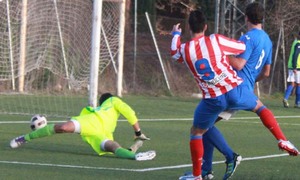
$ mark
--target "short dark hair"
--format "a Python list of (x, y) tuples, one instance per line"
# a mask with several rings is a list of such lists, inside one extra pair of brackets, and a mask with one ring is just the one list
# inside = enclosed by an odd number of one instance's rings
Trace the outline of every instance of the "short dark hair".
[(206, 16), (204, 12), (200, 9), (196, 9), (198, 10), (191, 11), (189, 16), (189, 20), (188, 20), (190, 28), (193, 33), (199, 33), (205, 30), (204, 29), (204, 28), (207, 22)]
[(246, 8), (245, 14), (250, 22), (255, 25), (260, 24), (263, 22), (264, 16), (264, 12), (265, 12), (264, 8), (261, 3), (255, 2), (248, 4)]
[(102, 103), (109, 98), (113, 96), (111, 93), (104, 93), (104, 95), (103, 93), (99, 99), (99, 105), (100, 107)]

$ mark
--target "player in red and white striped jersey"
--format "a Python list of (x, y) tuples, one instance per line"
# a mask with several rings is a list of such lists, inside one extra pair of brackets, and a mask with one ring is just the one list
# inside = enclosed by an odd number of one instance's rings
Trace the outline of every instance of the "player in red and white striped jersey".
[[(195, 10), (190, 13), (189, 22), (189, 27), (191, 31), (191, 40), (185, 43), (181, 44), (180, 39), (181, 31), (180, 24), (173, 25), (172, 33), (173, 37), (171, 45), (171, 55), (174, 60), (185, 63), (193, 75), (200, 89), (202, 90), (203, 98), (199, 103), (194, 113), (193, 125), (191, 129), (190, 146), (193, 168), (193, 174), (180, 177), (181, 180), (196, 179), (202, 179), (201, 174), (201, 167), (204, 150), (202, 138), (204, 133), (210, 128), (214, 127), (214, 123), (220, 113), (226, 109), (231, 108), (244, 108), (243, 105), (247, 103), (247, 107), (255, 108), (257, 102), (254, 100), (248, 102), (248, 97), (242, 98), (238, 95), (245, 94), (251, 94), (250, 89), (245, 89), (237, 88), (243, 81), (237, 74), (229, 64), (228, 56), (242, 53), (246, 49), (245, 44), (236, 40), (230, 39), (218, 34), (214, 34), (209, 36), (205, 36), (205, 32), (207, 27), (205, 14), (200, 10)], [(235, 154), (231, 148), (227, 145), (225, 140), (221, 133), (214, 137), (218, 144), (216, 147), (221, 149), (229, 156), (225, 157), (228, 162), (234, 161)], [(250, 98), (256, 98), (251, 96)]]
[[(183, 44), (181, 44), (180, 39), (181, 30), (179, 27), (180, 23), (174, 26), (173, 33), (173, 37), (171, 47), (171, 52), (172, 58), (180, 62), (185, 62), (188, 67), (189, 68), (201, 90), (202, 90), (203, 98), (213, 98), (225, 93), (229, 91), (241, 83), (242, 79), (238, 77), (236, 73), (229, 64), (228, 55), (236, 55), (242, 53), (245, 49), (245, 44), (241, 42), (228, 38), (219, 34), (213, 34), (209, 36), (205, 36), (204, 33), (196, 33), (190, 41)], [(205, 30), (206, 30), (207, 26), (204, 26)]]

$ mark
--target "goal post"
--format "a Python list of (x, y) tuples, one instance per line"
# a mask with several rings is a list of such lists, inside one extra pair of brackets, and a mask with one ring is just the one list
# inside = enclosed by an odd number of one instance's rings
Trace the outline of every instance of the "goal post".
[(91, 70), (90, 77), (90, 82), (89, 105), (93, 107), (96, 107), (97, 103), (97, 99), (98, 93), (97, 95), (98, 85), (98, 76), (99, 60), (100, 52), (101, 32), (101, 22), (102, 4), (102, 0), (94, 0), (92, 23), (93, 21), (92, 35), (91, 54), (91, 59), (90, 72)]
[[(89, 104), (94, 106), (97, 104), (98, 80), (98, 76), (113, 62), (119, 58), (118, 55), (122, 51), (119, 43), (120, 35), (124, 36), (120, 29), (121, 8), (125, 0), (96, 0), (92, 1), (82, 0), (4, 0), (0, 2), (0, 54), (0, 114), (21, 114), (30, 115), (39, 113), (51, 116), (69, 117), (78, 114), (81, 108)], [(97, 30), (93, 22), (93, 16), (95, 5), (98, 9), (97, 17), (102, 19), (98, 20)], [(24, 56), (24, 65), (21, 65), (21, 60)], [(26, 8), (26, 15), (22, 14)], [(22, 76), (24, 74), (24, 81), (22, 82)], [(23, 4), (27, 2), (26, 7)], [(26, 24), (22, 22), (26, 20)]]
[[(26, 0), (22, 0), (22, 4), (21, 23), (20, 42), (20, 57), (18, 71), (19, 69), (19, 76), (18, 74), (19, 80), (18, 92), (22, 92), (24, 91), (24, 87), (25, 69), (25, 65), (26, 41), (27, 22), (27, 7), (28, 1)], [(9, 2), (8, 0), (7, 3)]]
[(121, 0), (120, 11), (121, 12), (120, 15), (119, 30), (120, 34), (119, 39), (119, 47), (118, 60), (118, 70), (117, 77), (118, 75), (117, 82), (117, 95), (121, 97), (122, 97), (122, 92), (123, 88), (122, 83), (123, 85), (123, 66), (124, 48), (124, 43), (125, 25), (125, 0)]

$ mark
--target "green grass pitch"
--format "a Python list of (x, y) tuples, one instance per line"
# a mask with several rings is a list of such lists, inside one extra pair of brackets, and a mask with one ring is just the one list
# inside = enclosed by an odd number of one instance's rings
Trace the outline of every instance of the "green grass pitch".
[[(98, 179), (109, 180), (124, 180), (141, 179), (172, 180), (176, 179), (185, 172), (191, 170), (191, 163), (189, 151), (189, 131), (192, 121), (193, 112), (199, 100), (190, 98), (165, 97), (125, 96), (124, 98), (135, 110), (140, 120), (142, 131), (152, 139), (144, 143), (139, 151), (156, 150), (157, 155), (154, 160), (140, 162), (116, 158), (112, 156), (104, 156), (100, 157), (93, 152), (89, 146), (81, 141), (80, 135), (70, 134), (59, 134), (49, 137), (34, 140), (17, 149), (10, 149), (9, 142), (12, 138), (21, 135), (30, 131), (29, 124), (18, 121), (29, 121), (29, 117), (0, 115), (0, 170), (1, 168), (0, 179), (10, 180), (47, 179), (75, 180), (79, 179), (90, 180)], [(243, 160), (231, 180), (270, 180), (274, 179), (278, 180), (295, 180), (300, 179), (299, 165), (300, 157), (291, 157), (277, 148), (277, 143), (271, 134), (261, 123), (254, 113), (240, 111), (232, 120), (216, 124), (234, 150), (243, 156)], [(274, 113), (283, 131), (290, 141), (300, 148), (300, 110), (293, 108), (282, 108), (281, 99), (266, 98), (262, 100)], [(129, 147), (133, 141), (133, 130), (122, 117), (115, 132), (115, 140), (125, 147)], [(222, 179), (225, 168), (223, 156), (216, 150), (214, 156), (214, 174), (216, 180)], [(53, 121), (63, 119), (48, 119), (49, 123)]]

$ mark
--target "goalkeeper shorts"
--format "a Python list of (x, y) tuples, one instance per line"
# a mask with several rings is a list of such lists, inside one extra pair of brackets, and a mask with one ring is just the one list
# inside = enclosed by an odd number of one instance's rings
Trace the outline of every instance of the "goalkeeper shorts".
[(100, 146), (103, 141), (108, 140), (113, 140), (113, 134), (106, 131), (105, 127), (103, 127), (103, 126), (100, 119), (96, 116), (93, 114), (88, 114), (86, 115), (79, 116), (75, 117), (72, 117), (72, 121), (76, 121), (79, 122), (81, 131), (80, 134), (82, 138), (82, 140), (88, 143), (93, 149), (97, 154), (101, 155), (109, 153), (102, 150)]

